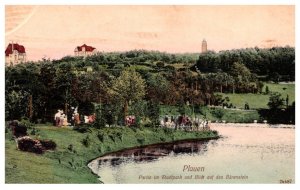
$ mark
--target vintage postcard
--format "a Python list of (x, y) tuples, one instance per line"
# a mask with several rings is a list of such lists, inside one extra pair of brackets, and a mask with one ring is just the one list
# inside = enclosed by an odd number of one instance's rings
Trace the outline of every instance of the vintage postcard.
[(191, 184), (295, 184), (295, 5), (5, 5), (5, 184), (12, 184)]

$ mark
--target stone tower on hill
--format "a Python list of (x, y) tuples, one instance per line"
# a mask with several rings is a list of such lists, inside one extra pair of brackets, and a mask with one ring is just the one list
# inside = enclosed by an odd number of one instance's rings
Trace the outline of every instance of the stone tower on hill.
[(202, 53), (208, 52), (207, 51), (207, 43), (205, 39), (203, 39), (202, 44)]

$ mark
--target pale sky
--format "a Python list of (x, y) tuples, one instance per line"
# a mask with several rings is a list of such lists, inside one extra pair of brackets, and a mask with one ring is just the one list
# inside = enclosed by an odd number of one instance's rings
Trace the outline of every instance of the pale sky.
[(157, 50), (171, 52), (201, 52), (201, 42), (205, 38), (208, 44), (208, 49), (215, 51), (250, 47), (295, 46), (295, 6), (229, 6), (201, 6), (196, 6), (5, 6), (5, 42), (6, 46), (12, 41), (17, 42), (25, 46), (28, 60), (38, 60), (45, 56), (51, 59), (58, 59), (67, 55), (73, 55), (75, 47), (85, 44), (96, 47), (98, 51), (125, 51), (135, 49)]

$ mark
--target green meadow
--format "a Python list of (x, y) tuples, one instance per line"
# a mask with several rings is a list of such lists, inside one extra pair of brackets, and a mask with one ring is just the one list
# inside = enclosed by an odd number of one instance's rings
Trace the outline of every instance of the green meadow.
[[(279, 92), (284, 100), (286, 99), (287, 95), (289, 95), (289, 104), (292, 104), (293, 101), (295, 101), (295, 84), (281, 84), (265, 83), (265, 84), (263, 88), (263, 94), (254, 94), (250, 93), (244, 94), (221, 93), (217, 93), (222, 95), (224, 97), (222, 98), (229, 97), (231, 103), (238, 108), (242, 108), (243, 109), (246, 102), (249, 104), (251, 110), (252, 109), (268, 108), (267, 104), (268, 104), (271, 91), (272, 92)], [(269, 89), (270, 94), (264, 94), (266, 87), (267, 85)]]

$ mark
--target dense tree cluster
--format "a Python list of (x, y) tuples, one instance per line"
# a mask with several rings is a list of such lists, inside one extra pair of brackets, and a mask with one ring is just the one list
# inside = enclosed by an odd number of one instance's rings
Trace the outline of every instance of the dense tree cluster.
[[(125, 115), (133, 109), (137, 110), (142, 109), (135, 105), (137, 103), (142, 105), (144, 100), (151, 107), (160, 104), (174, 105), (180, 103), (190, 102), (203, 105), (214, 103), (213, 89), (210, 85), (208, 79), (197, 75), (193, 75), (191, 71), (160, 71), (156, 73), (142, 71), (129, 66), (119, 70), (101, 69), (88, 71), (89, 66), (88, 62), (84, 59), (73, 58), (69, 57), (58, 61), (52, 61), (46, 60), (35, 63), (20, 64), (13, 67), (6, 67), (6, 119), (18, 119), (24, 116), (29, 117), (33, 120), (41, 119), (44, 121), (49, 121), (53, 120), (53, 115), (57, 109), (67, 110), (78, 105), (79, 113), (87, 115), (93, 112), (92, 108), (94, 103), (103, 105), (102, 109), (106, 108), (117, 113), (123, 110)], [(128, 110), (129, 104), (132, 109)], [(135, 113), (141, 113), (139, 110)]]
[(210, 51), (200, 54), (199, 58), (196, 64), (193, 68), (194, 70), (198, 70), (205, 73), (208, 72), (222, 72), (231, 73), (236, 63), (240, 63), (244, 65), (253, 74), (266, 80), (271, 80), (276, 82), (281, 81), (295, 81), (295, 48), (291, 47), (274, 47), (269, 49), (251, 48), (231, 50), (221, 51), (217, 53)]
[[(194, 105), (220, 105), (226, 101), (219, 96), (214, 94), (215, 92), (244, 93), (261, 93), (263, 85), (257, 75), (273, 73), (277, 70), (279, 76), (286, 74), (293, 76), (294, 69), (290, 62), (293, 58), (293, 48), (274, 48), (269, 50), (251, 49), (221, 52), (217, 54), (212, 52), (201, 54), (197, 64), (200, 71), (196, 72), (189, 68), (195, 63), (199, 54), (171, 54), (154, 51), (137, 50), (126, 52), (102, 53), (84, 58), (67, 56), (59, 60), (48, 60), (44, 59), (40, 61), (27, 63), (5, 68), (5, 103), (6, 119), (19, 119), (25, 116), (33, 120), (52, 121), (54, 113), (59, 109), (68, 110), (72, 107), (77, 107), (81, 114), (87, 115), (95, 111), (94, 104), (98, 105), (96, 111), (115, 114), (107, 116), (111, 122), (116, 121), (115, 117), (122, 118), (128, 114), (132, 114), (142, 117), (148, 114), (153, 122), (157, 122), (157, 109), (159, 104), (172, 105), (184, 105), (188, 103)], [(258, 58), (265, 54), (271, 55), (272, 51), (274, 56), (267, 66)], [(272, 65), (277, 65), (279, 58), (287, 67), (278, 69)], [(173, 64), (186, 65), (182, 68), (175, 68)], [(245, 58), (248, 51), (249, 61)], [(272, 58), (267, 56), (263, 60)]]

